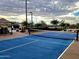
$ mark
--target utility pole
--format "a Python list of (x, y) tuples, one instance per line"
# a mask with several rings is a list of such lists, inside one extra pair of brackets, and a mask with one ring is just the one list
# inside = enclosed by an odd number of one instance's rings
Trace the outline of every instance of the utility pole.
[(27, 27), (27, 0), (25, 0), (25, 6), (26, 18), (26, 29)]

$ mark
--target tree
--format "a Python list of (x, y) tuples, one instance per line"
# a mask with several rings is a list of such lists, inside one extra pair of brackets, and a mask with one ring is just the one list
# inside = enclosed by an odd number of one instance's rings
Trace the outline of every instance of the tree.
[(40, 22), (42, 23), (39, 23), (35, 24), (35, 27), (38, 28), (47, 28), (47, 24), (43, 21)]
[(68, 23), (61, 23), (60, 26), (65, 27), (63, 26), (69, 27), (71, 25)]
[(41, 23), (37, 23), (36, 25), (35, 23), (35, 28), (41, 28), (42, 24)]
[(43, 21), (41, 21), (42, 26), (43, 28), (47, 28), (47, 24)]
[(26, 21), (23, 21), (22, 24), (24, 26), (28, 25), (27, 24)]
[(77, 26), (75, 27), (79, 29), (79, 23), (77, 23), (76, 25)]
[(74, 29), (76, 29), (76, 24), (71, 24), (69, 27), (69, 28)]
[(28, 22), (24, 21), (22, 23), (23, 26), (27, 26), (28, 27), (26, 28), (31, 27), (31, 23), (26, 23)]
[(61, 23), (60, 25), (63, 29), (67, 29), (70, 25), (69, 23), (63, 23), (65, 22)]
[(56, 20), (52, 20), (54, 21), (51, 21), (51, 24), (56, 25), (60, 22)]
[(56, 29), (56, 27), (59, 22), (60, 21), (54, 20), (52, 22), (51, 20), (51, 25), (52, 23), (55, 27)]

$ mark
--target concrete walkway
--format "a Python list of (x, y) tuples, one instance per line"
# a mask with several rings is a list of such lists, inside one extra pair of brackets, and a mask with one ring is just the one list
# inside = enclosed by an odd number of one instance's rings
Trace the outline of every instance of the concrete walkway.
[(22, 37), (28, 35), (28, 33), (24, 32), (26, 33), (16, 32), (15, 33), (11, 34), (13, 35), (9, 34), (0, 35), (0, 42), (2, 40), (6, 40), (10, 38)]
[(75, 41), (65, 53), (60, 59), (79, 59), (79, 42)]

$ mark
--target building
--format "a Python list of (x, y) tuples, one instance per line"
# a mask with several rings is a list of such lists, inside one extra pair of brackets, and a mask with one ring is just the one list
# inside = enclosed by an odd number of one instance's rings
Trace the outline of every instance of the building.
[(0, 26), (8, 26), (12, 23), (11, 22), (3, 18), (0, 18)]
[(0, 18), (0, 34), (8, 34), (9, 32), (8, 28), (9, 28), (10, 25), (11, 27), (11, 22), (3, 18)]

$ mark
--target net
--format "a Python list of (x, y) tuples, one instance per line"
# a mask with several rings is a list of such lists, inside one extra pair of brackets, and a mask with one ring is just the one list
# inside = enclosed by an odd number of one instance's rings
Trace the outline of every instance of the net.
[(70, 32), (58, 31), (45, 30), (35, 29), (31, 29), (30, 31), (30, 35), (39, 37), (48, 38), (58, 39), (69, 40), (74, 40), (76, 38), (76, 34)]

